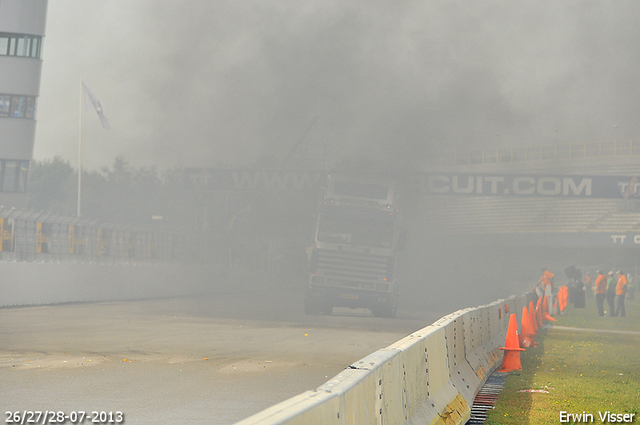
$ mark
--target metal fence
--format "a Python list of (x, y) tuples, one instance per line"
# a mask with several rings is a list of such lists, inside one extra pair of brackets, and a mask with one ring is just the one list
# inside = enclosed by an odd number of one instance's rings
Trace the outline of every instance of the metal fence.
[(11, 261), (39, 261), (112, 262), (129, 262), (133, 263), (165, 261), (175, 259), (180, 251), (181, 238), (173, 233), (157, 228), (134, 226), (81, 218), (62, 216), (48, 213), (10, 209), (0, 207), (0, 259)]

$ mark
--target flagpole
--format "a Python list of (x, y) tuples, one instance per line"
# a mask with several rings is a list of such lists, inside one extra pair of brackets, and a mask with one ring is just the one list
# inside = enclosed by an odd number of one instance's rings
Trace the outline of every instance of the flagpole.
[(81, 76), (80, 86), (79, 107), (80, 105), (79, 118), (79, 132), (78, 155), (78, 182), (77, 205), (77, 217), (81, 217), (81, 182), (82, 154), (82, 120), (83, 98), (83, 82)]
[(82, 165), (82, 112), (85, 101), (84, 97), (86, 96), (99, 116), (103, 128), (109, 128), (109, 123), (107, 118), (104, 114), (100, 102), (90, 90), (85, 86), (81, 76), (80, 83), (80, 95), (79, 104), (80, 108), (79, 115), (79, 129), (78, 152), (78, 183), (77, 206), (77, 216), (81, 217), (81, 187)]

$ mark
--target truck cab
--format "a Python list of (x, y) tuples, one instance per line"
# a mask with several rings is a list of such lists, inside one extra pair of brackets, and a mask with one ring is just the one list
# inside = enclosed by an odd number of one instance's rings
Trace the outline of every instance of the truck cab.
[(333, 307), (368, 308), (377, 317), (395, 317), (398, 293), (398, 285), (395, 278), (396, 256), (399, 246), (400, 230), (393, 183), (379, 180), (363, 180), (355, 178), (331, 175), (329, 179), (327, 190), (319, 205), (312, 247), (310, 253), (310, 269), (308, 285), (305, 294), (305, 313), (310, 314), (332, 314)]

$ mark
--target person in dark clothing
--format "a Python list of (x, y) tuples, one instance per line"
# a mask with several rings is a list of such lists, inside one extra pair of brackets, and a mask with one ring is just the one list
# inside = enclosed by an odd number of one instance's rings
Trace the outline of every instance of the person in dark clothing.
[(577, 279), (575, 286), (574, 292), (573, 303), (575, 308), (586, 308), (586, 295), (585, 286), (581, 279)]
[(582, 281), (582, 272), (574, 266), (570, 266), (565, 269), (565, 273), (570, 280), (569, 286), (569, 302), (573, 303), (575, 308), (585, 308), (585, 295), (586, 297), (585, 285)]

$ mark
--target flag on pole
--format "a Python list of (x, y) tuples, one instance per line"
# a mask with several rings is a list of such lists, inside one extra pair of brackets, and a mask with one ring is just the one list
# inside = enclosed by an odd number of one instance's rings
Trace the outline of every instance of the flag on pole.
[(89, 109), (89, 104), (91, 104), (97, 113), (101, 121), (103, 128), (109, 129), (109, 123), (107, 118), (104, 114), (100, 101), (98, 99), (89, 89), (83, 82), (82, 84), (83, 88), (84, 102), (84, 107), (85, 111)]

